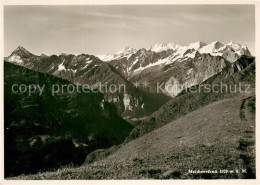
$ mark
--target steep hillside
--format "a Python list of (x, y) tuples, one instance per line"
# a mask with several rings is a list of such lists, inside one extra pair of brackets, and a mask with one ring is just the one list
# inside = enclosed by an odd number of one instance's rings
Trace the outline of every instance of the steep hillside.
[[(70, 92), (66, 89), (57, 93), (53, 96), (52, 91), (53, 85), (68, 85), (72, 83), (50, 75), (37, 72), (6, 62), (4, 64), (4, 111), (5, 121), (4, 125), (5, 145), (5, 177), (9, 176), (18, 175), (22, 173), (34, 173), (40, 170), (46, 170), (69, 164), (80, 165), (87, 154), (98, 148), (106, 148), (116, 144), (120, 144), (134, 127), (118, 116), (115, 106), (105, 101), (102, 94), (89, 92), (88, 93)], [(17, 91), (19, 85), (24, 84), (22, 89), (29, 88), (32, 84), (44, 86), (44, 90), (41, 95), (39, 89), (32, 94), (17, 92), (19, 93), (12, 92), (12, 85), (17, 84), (14, 91)]]
[[(171, 179), (204, 178), (208, 179), (217, 178), (255, 178), (255, 97), (250, 96), (238, 96), (234, 98), (222, 100), (211, 104), (190, 113), (148, 134), (128, 143), (123, 145), (114, 152), (104, 159), (90, 164), (87, 163), (79, 168), (64, 168), (57, 171), (38, 174), (36, 175), (20, 176), (13, 179), (145, 179), (149, 178), (162, 179)], [(209, 170), (213, 171), (217, 170), (217, 173), (189, 173), (189, 170)], [(220, 170), (228, 170), (228, 173), (221, 173)], [(234, 174), (229, 171), (234, 169)], [(246, 172), (242, 173), (242, 170), (246, 170)]]

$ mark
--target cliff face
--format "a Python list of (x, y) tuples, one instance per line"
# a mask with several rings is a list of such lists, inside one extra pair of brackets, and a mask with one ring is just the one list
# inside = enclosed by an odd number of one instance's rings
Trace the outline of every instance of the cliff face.
[(244, 56), (240, 58), (232, 64), (232, 67), (230, 71), (231, 74), (235, 73), (244, 69), (256, 60), (254, 59), (256, 58), (252, 57)]
[[(169, 79), (166, 83), (165, 89), (166, 93), (173, 97), (177, 95), (183, 90), (192, 86), (199, 84), (204, 81), (216, 74), (220, 72), (226, 65), (225, 60), (221, 58), (216, 57), (212, 57), (207, 54), (205, 54), (193, 60), (187, 61), (186, 66), (183, 71), (183, 73), (169, 78)], [(176, 87), (176, 90), (172, 91), (167, 91), (167, 85), (170, 86)]]
[(188, 59), (181, 62), (177, 62), (163, 66), (155, 67), (147, 69), (142, 71), (142, 73), (136, 74), (130, 77), (129, 81), (145, 81), (149, 82), (149, 91), (154, 92), (158, 91), (166, 94), (169, 96), (174, 97), (178, 95), (181, 91), (192, 86), (199, 84), (214, 75), (218, 73), (229, 63), (224, 58), (220, 57), (212, 56), (209, 54), (201, 54), (197, 53), (193, 59)]

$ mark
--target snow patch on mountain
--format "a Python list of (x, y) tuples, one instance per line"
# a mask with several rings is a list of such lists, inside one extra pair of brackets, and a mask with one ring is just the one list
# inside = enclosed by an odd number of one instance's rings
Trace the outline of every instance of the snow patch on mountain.
[[(240, 56), (246, 53), (248, 53), (248, 48), (245, 46), (235, 43), (232, 41), (226, 44), (223, 44), (217, 41), (215, 41), (209, 44), (204, 43), (204, 42), (199, 41), (187, 45), (185, 46), (181, 46), (177, 44), (173, 43), (164, 44), (164, 43), (159, 44), (155, 44), (155, 45), (144, 50), (148, 51), (149, 50), (154, 52), (157, 53), (164, 51), (172, 50), (173, 54), (169, 57), (170, 60), (175, 61), (184, 58), (182, 57), (189, 58), (195, 57), (195, 53), (197, 53), (193, 51), (197, 51), (202, 54), (210, 54), (213, 56), (222, 56), (224, 51), (227, 47), (231, 48), (234, 52)], [(98, 57), (102, 60), (108, 62), (108, 61), (117, 60), (123, 58), (127, 58), (125, 59), (129, 60), (131, 56), (137, 52), (138, 50), (135, 49), (131, 47), (127, 47), (113, 55), (99, 55)], [(141, 52), (142, 55), (145, 55), (145, 52)], [(190, 49), (190, 54), (189, 52)]]
[(125, 110), (131, 110), (132, 112), (133, 108), (131, 105), (131, 103), (130, 96), (128, 94), (124, 94), (123, 102), (124, 104)]
[(240, 47), (244, 47), (246, 46), (242, 46), (239, 44), (235, 43), (232, 41), (227, 44), (226, 45), (230, 46), (236, 51), (238, 51), (242, 48)]
[(52, 64), (50, 68), (49, 68), (47, 72), (49, 72), (54, 69), (54, 64)]
[(136, 68), (133, 72), (138, 72), (151, 67), (161, 65), (165, 65), (165, 64), (170, 62), (169, 58), (164, 58), (166, 59), (161, 59), (154, 63), (150, 63), (149, 65), (142, 67), (144, 66), (140, 66), (137, 70)]
[(58, 66), (58, 71), (66, 70), (65, 66), (64, 65), (65, 58), (62, 63)]
[(71, 69), (71, 71), (75, 74), (77, 71), (77, 69)]
[(18, 64), (22, 64), (23, 62), (23, 61), (20, 56), (16, 55), (12, 55), (12, 56), (8, 58), (9, 62), (17, 63)]
[(117, 52), (116, 54), (100, 55), (97, 56), (100, 60), (105, 61), (117, 60), (122, 58), (127, 57), (129, 59), (133, 53), (135, 53), (137, 50), (131, 47), (128, 46), (126, 47), (122, 50)]
[(106, 62), (109, 61), (113, 60), (115, 57), (115, 55), (113, 55), (107, 54), (109, 55), (97, 55), (97, 57), (101, 60)]
[[(172, 64), (176, 62), (180, 63), (189, 59), (193, 59), (197, 56), (200, 56), (196, 54), (209, 54), (213, 56), (221, 56), (227, 60), (233, 62), (238, 59), (242, 55), (251, 55), (247, 47), (242, 45), (231, 42), (227, 44), (223, 44), (217, 41), (215, 41), (209, 44), (199, 41), (197, 42), (191, 43), (185, 46), (181, 46), (174, 43), (164, 44), (165, 43), (160, 44), (156, 44), (150, 48), (144, 49), (136, 50), (130, 47), (126, 47), (125, 49), (118, 52), (112, 56), (106, 56), (105, 60), (108, 62), (117, 60), (122, 59), (127, 63), (123, 69), (124, 73), (128, 76), (132, 73), (134, 74), (142, 71), (151, 67), (167, 65)], [(116, 69), (120, 68), (115, 64)]]
[(116, 53), (117, 56), (123, 56), (131, 54), (136, 52), (136, 49), (135, 49), (131, 47), (128, 46), (126, 47), (122, 50)]
[(199, 51), (201, 54), (206, 53), (210, 54), (214, 56), (222, 56), (223, 53), (220, 51), (224, 51), (223, 50), (225, 46), (225, 45), (217, 41), (213, 42), (212, 43), (205, 46), (200, 49), (199, 50)]
[(146, 50), (150, 50), (158, 53), (159, 52), (166, 51), (170, 49), (175, 50), (177, 50), (180, 46), (176, 44), (172, 43), (167, 44), (161, 43), (163, 44), (155, 44), (155, 46), (149, 48)]
[[(248, 48), (246, 47), (248, 46), (241, 45), (237, 43), (235, 43), (232, 41), (227, 44), (226, 45), (231, 47), (231, 48), (235, 50), (235, 51), (238, 55), (242, 55), (246, 53), (243, 53), (247, 51), (249, 52)], [(249, 54), (251, 55), (250, 52)]]

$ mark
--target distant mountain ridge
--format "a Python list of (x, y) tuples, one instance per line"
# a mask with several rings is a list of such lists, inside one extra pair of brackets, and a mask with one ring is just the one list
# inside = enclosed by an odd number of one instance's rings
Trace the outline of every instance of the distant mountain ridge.
[(173, 51), (172, 55), (169, 59), (168, 62), (173, 62), (186, 56), (187, 57), (192, 57), (194, 53), (194, 51), (197, 51), (202, 54), (205, 53), (211, 54), (213, 56), (225, 56), (229, 51), (235, 53), (236, 55), (233, 60), (232, 62), (236, 60), (238, 56), (244, 55), (251, 56), (251, 54), (247, 46), (236, 43), (232, 41), (226, 44), (222, 44), (221, 42), (217, 41), (215, 41), (209, 44), (206, 43), (201, 41), (196, 41), (198, 42), (191, 43), (185, 46), (182, 46), (174, 43), (170, 43), (166, 44), (167, 43), (156, 44), (153, 46), (146, 48), (139, 49), (135, 49), (129, 46), (118, 52), (114, 54), (100, 55), (98, 55), (99, 58), (104, 61), (108, 61), (120, 59), (126, 57), (130, 58), (132, 54), (134, 54), (140, 50), (143, 50), (150, 51), (158, 53), (164, 51), (172, 50)]
[[(155, 67), (166, 66), (173, 64), (177, 62), (181, 62), (185, 61), (189, 59), (193, 59), (197, 56), (201, 54), (209, 54), (212, 56), (220, 56), (232, 63), (237, 60), (240, 56), (244, 55), (251, 56), (250, 52), (246, 46), (238, 44), (232, 41), (226, 44), (223, 44), (217, 41), (207, 44), (203, 42), (199, 41), (190, 44), (186, 46), (181, 46), (177, 44), (173, 43), (164, 44), (156, 44), (153, 46), (148, 48), (136, 49), (128, 47), (120, 51), (115, 54), (109, 55), (104, 55), (98, 56), (100, 59), (109, 63), (110, 63), (123, 74), (127, 77), (130, 77), (142, 72), (143, 70)], [(121, 62), (117, 62), (120, 60)]]
[[(165, 103), (172, 97), (176, 96), (184, 89), (201, 83), (221, 71), (228, 63), (232, 63), (242, 56), (252, 56), (247, 47), (236, 43), (232, 41), (227, 44), (223, 44), (217, 41), (208, 44), (199, 41), (186, 46), (182, 46), (173, 43), (165, 44), (157, 44), (146, 49), (144, 48), (138, 50), (130, 47), (126, 47), (122, 50), (113, 55), (97, 56), (86, 54), (75, 55), (69, 54), (52, 55), (50, 56), (44, 55), (38, 56), (31, 53), (21, 46), (14, 50), (10, 56), (6, 58), (6, 61), (40, 72), (49, 74), (71, 81), (72, 83), (81, 85), (85, 84), (96, 85), (98, 82), (105, 83), (109, 86), (113, 84), (123, 84), (127, 87), (127, 91), (122, 93), (105, 93), (104, 100), (115, 103), (119, 113), (124, 117), (143, 117), (149, 115)], [(155, 102), (151, 110), (149, 102)], [(147, 83), (145, 87), (141, 84)], [(139, 87), (134, 85), (139, 83)], [(158, 85), (160, 90), (158, 93)]]
[[(147, 90), (154, 93), (157, 89), (157, 83), (162, 84), (163, 93), (171, 97), (177, 96), (184, 88), (188, 88), (194, 85), (196, 85), (202, 82), (221, 71), (225, 67), (227, 63), (233, 63), (242, 56), (251, 56), (251, 54), (247, 47), (236, 43), (232, 41), (226, 44), (223, 44), (217, 41), (208, 44), (199, 41), (199, 42), (192, 43), (186, 46), (181, 46), (173, 43), (165, 44), (156, 44), (155, 46), (145, 49), (143, 48), (138, 50), (134, 49), (130, 49), (119, 51), (120, 55), (115, 54), (111, 57), (99, 58), (104, 59), (122, 74), (125, 78), (131, 82), (138, 82), (147, 81), (150, 85)], [(125, 52), (125, 56), (121, 54)], [(171, 88), (172, 85), (175, 89)]]
[[(98, 88), (100, 84), (104, 86), (105, 84), (108, 88), (112, 85), (124, 85), (126, 91), (122, 92), (117, 91), (113, 93), (109, 92), (104, 92), (104, 101), (113, 102), (117, 107), (118, 113), (124, 117), (142, 117), (150, 114), (156, 110), (170, 99), (170, 98), (163, 94), (154, 94), (149, 92), (145, 92), (139, 89), (134, 87), (132, 83), (123, 76), (112, 66), (108, 63), (102, 61), (98, 58), (92, 55), (85, 54), (77, 55), (77, 56), (70, 54), (53, 55), (49, 56), (44, 55), (38, 56), (31, 53), (24, 48), (20, 46), (15, 50), (14, 50), (10, 56), (6, 58), (6, 61), (40, 72), (56, 76), (60, 78), (68, 80), (73, 83), (79, 85), (86, 85), (93, 86)], [(154, 105), (150, 105), (152, 101)]]

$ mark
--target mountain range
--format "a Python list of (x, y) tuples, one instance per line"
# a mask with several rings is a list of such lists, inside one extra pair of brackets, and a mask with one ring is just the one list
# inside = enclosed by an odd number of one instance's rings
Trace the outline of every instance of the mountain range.
[[(70, 54), (50, 55), (35, 55), (20, 46), (5, 58), (4, 66), (5, 96), (5, 164), (6, 177), (36, 172), (40, 170), (49, 170), (69, 164), (80, 165), (85, 161), (83, 168), (96, 179), (93, 169), (92, 162), (97, 161), (97, 169), (112, 162), (112, 167), (120, 166), (113, 156), (123, 155), (122, 161), (131, 164), (129, 169), (124, 166), (123, 170), (130, 170), (132, 175), (128, 176), (122, 173), (115, 178), (143, 178), (147, 175), (152, 178), (164, 178), (167, 168), (160, 171), (147, 169), (137, 174), (133, 170), (131, 165), (146, 160), (156, 160), (150, 148), (145, 148), (146, 139), (158, 144), (155, 151), (163, 151), (167, 159), (173, 155), (174, 150), (166, 151), (163, 139), (154, 139), (162, 129), (161, 136), (168, 145), (171, 139), (177, 142), (176, 138), (168, 138), (170, 132), (178, 134), (175, 129), (180, 130), (183, 136), (178, 136), (191, 140), (190, 136), (183, 132), (187, 120), (191, 121), (194, 116), (196, 124), (188, 126), (194, 129), (195, 134), (199, 134), (201, 129), (207, 131), (208, 127), (203, 128), (208, 121), (203, 121), (203, 117), (197, 117), (196, 111), (202, 115), (208, 115), (206, 106), (216, 108), (220, 114), (221, 108), (234, 100), (234, 107), (242, 101), (239, 115), (233, 114), (231, 119), (238, 121), (239, 125), (253, 125), (254, 117), (255, 59), (251, 54), (247, 47), (233, 42), (223, 44), (217, 41), (207, 44), (201, 41), (184, 46), (172, 43), (166, 44), (157, 44), (151, 47), (138, 49), (127, 47), (114, 54), (96, 56), (87, 54), (74, 55)], [(66, 92), (51, 96), (51, 84), (70, 84), (80, 87), (87, 84), (97, 87), (99, 83), (105, 84), (109, 87), (123, 84), (127, 89), (122, 92), (102, 92), (85, 94), (76, 92), (72, 93)], [(247, 94), (227, 92), (223, 94), (217, 93), (191, 92), (192, 88), (207, 84), (211, 85), (223, 83), (228, 85), (249, 84), (251, 93)], [(28, 85), (38, 83), (47, 85), (47, 89), (42, 96), (35, 94), (29, 97), (24, 94), (15, 94), (10, 90), (13, 83)], [(238, 157), (250, 172), (249, 176), (254, 178), (253, 155), (251, 146), (249, 154), (243, 154), (250, 159)], [(140, 147), (154, 157), (145, 157), (140, 152)], [(192, 147), (199, 151), (206, 149), (194, 143)], [(182, 171), (180, 175), (174, 173), (174, 177), (187, 177), (186, 173)], [(216, 141), (219, 135), (214, 135), (215, 148), (222, 144)], [(236, 106), (227, 111), (239, 111)], [(148, 168), (157, 163), (146, 164)], [(111, 175), (114, 169), (106, 168), (112, 171), (106, 173)], [(242, 131), (246, 132), (247, 128), (241, 126)], [(240, 133), (236, 133), (234, 143), (238, 137)], [(185, 146), (183, 150), (187, 151), (191, 148)], [(206, 161), (204, 165), (210, 165), (210, 161)], [(230, 166), (234, 167), (235, 163), (230, 162)], [(216, 120), (209, 125), (214, 126)], [(172, 148), (178, 146), (173, 143)], [(212, 134), (214, 129), (208, 131)], [(32, 179), (39, 177), (33, 175)], [(205, 139), (206, 135), (200, 136)], [(132, 149), (138, 153), (131, 152)], [(218, 101), (220, 105), (218, 109)]]
[[(116, 104), (119, 114), (126, 118), (141, 118), (149, 115), (159, 108), (171, 98), (176, 96), (184, 89), (200, 83), (221, 71), (226, 65), (226, 61), (232, 63), (243, 55), (251, 56), (251, 54), (246, 46), (231, 42), (225, 45), (217, 41), (210, 44), (199, 42), (192, 43), (187, 46), (181, 46), (173, 43), (165, 44), (158, 44), (147, 49), (143, 48), (138, 50), (128, 47), (112, 55), (96, 56), (85, 54), (78, 55), (66, 54), (47, 56), (43, 54), (39, 56), (32, 54), (24, 48), (20, 46), (7, 57), (6, 61), (40, 72), (52, 75), (68, 80), (72, 83), (82, 85), (87, 84), (94, 85), (107, 83), (108, 87), (114, 84), (124, 84), (126, 87), (126, 91), (113, 93), (105, 92), (105, 100)], [(158, 93), (158, 86), (161, 88)], [(152, 106), (149, 102), (153, 102)]]

